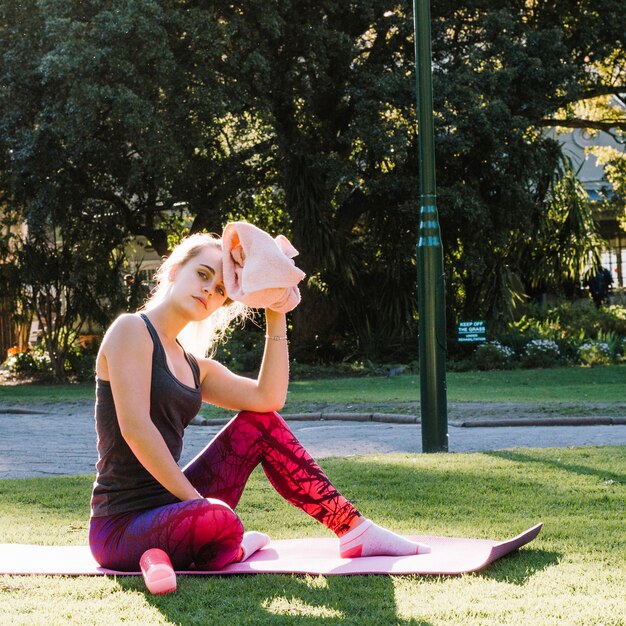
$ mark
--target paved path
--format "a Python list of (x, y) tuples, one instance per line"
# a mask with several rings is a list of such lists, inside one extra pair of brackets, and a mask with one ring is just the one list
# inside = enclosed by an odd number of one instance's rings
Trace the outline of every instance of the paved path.
[[(89, 405), (79, 404), (60, 411), (60, 405), (46, 407), (45, 413), (25, 414), (6, 412), (6, 408), (0, 407), (0, 479), (87, 474), (94, 472), (96, 438), (94, 428), (92, 410)], [(315, 458), (361, 454), (399, 452), (421, 453), (421, 432), (418, 424), (323, 420), (319, 421), (293, 421), (290, 425), (298, 437)], [(599, 445), (626, 445), (626, 425), (479, 427), (461, 427), (450, 424), (449, 429), (449, 451), (454, 452), (473, 452), (518, 447), (553, 447)], [(183, 463), (194, 457), (221, 427), (217, 426), (190, 426), (187, 430)]]

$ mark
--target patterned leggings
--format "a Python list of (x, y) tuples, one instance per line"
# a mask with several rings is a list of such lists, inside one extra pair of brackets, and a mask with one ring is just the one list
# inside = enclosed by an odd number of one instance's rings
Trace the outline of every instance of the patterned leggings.
[(158, 547), (166, 551), (176, 569), (219, 569), (238, 559), (244, 526), (233, 510), (237, 505), (251, 472), (260, 463), (271, 483), (281, 496), (338, 534), (344, 533), (359, 513), (333, 486), (321, 469), (301, 445), (282, 418), (276, 413), (260, 413), (245, 411), (236, 416), (183, 471), (204, 499), (183, 501), (149, 510), (142, 510), (91, 519), (89, 541), (93, 556), (102, 566), (123, 571), (137, 571), (140, 556), (149, 548)]

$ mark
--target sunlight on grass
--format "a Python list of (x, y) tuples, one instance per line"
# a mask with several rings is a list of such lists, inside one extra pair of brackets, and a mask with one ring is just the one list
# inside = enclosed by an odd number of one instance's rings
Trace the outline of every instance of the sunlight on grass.
[(340, 611), (335, 610), (324, 606), (313, 606), (303, 602), (297, 598), (276, 597), (263, 603), (262, 607), (270, 613), (276, 615), (328, 618), (345, 618), (344, 614)]
[(440, 579), (440, 584), (434, 586), (408, 577), (394, 578), (395, 600), (399, 617), (405, 619), (419, 619), (431, 624), (496, 624), (504, 626), (525, 626), (529, 624), (536, 624), (560, 626), (566, 624), (594, 625), (621, 624), (620, 617), (624, 610), (624, 597), (618, 586), (605, 584), (613, 577), (623, 580), (625, 575), (614, 564), (611, 572), (589, 576), (595, 569), (592, 559), (574, 564), (566, 560), (539, 571), (529, 571), (528, 576), (513, 586), (508, 582), (491, 578), (488, 570), (483, 573), (466, 575), (456, 578)]
[[(112, 577), (52, 577), (42, 576), (29, 578), (23, 577), (2, 577), (8, 579), (8, 583), (0, 582), (1, 606), (0, 623), (15, 626), (49, 626), (59, 624), (117, 624), (121, 623), (138, 624), (170, 624), (166, 617), (154, 606), (148, 602), (145, 594), (139, 591), (131, 592), (124, 589)], [(9, 590), (5, 589), (4, 585), (9, 585)]]
[[(587, 369), (581, 368), (560, 368), (541, 370), (527, 370), (472, 372), (450, 372), (446, 375), (448, 400), (454, 402), (624, 402), (625, 364), (607, 367)], [(420, 385), (419, 376), (407, 375), (394, 378), (355, 378), (320, 380), (292, 381), (289, 387), (288, 403), (329, 401), (349, 403), (354, 402), (406, 402), (419, 400)]]
[[(267, 598), (261, 605), (267, 612), (275, 615), (312, 617), (321, 618), (345, 618), (345, 614), (341, 611), (327, 606), (322, 603), (314, 603), (292, 595), (291, 597), (283, 596), (276, 596), (271, 598)], [(321, 576), (315, 576), (305, 575), (300, 580), (303, 588), (306, 588), (307, 592), (318, 590), (329, 590), (328, 580)], [(324, 599), (324, 594), (318, 594), (320, 600)]]

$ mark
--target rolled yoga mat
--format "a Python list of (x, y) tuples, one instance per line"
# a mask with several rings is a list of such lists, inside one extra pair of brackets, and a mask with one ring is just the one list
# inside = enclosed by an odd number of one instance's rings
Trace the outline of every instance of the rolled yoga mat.
[[(415, 541), (430, 545), (432, 550), (430, 554), (400, 557), (379, 556), (345, 559), (339, 558), (337, 538), (305, 538), (273, 541), (244, 562), (231, 564), (218, 571), (180, 570), (177, 574), (202, 575), (223, 575), (268, 573), (325, 575), (396, 574), (454, 575), (480, 570), (496, 560), (527, 544), (537, 536), (543, 526), (539, 523), (513, 538), (503, 541), (479, 539), (424, 536), (409, 536)], [(123, 572), (100, 567), (93, 558), (87, 546), (48, 546), (17, 544), (0, 544), (0, 574), (93, 575), (141, 575), (141, 571)]]

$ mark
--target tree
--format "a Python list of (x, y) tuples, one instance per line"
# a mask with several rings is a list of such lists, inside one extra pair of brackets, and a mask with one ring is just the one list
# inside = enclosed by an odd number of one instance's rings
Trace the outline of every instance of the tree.
[[(69, 206), (77, 223), (107, 214), (117, 229), (110, 252), (127, 235), (145, 235), (159, 253), (167, 253), (167, 218), (183, 207), (193, 216), (192, 230), (219, 230), (229, 216), (245, 217), (270, 229), (289, 229), (308, 277), (294, 320), (299, 329), (295, 348), (299, 357), (337, 358), (355, 354), (388, 357), (401, 348), (416, 349), (415, 248), (418, 209), (416, 121), (414, 101), (412, 5), (407, 1), (391, 5), (383, 0), (304, 2), (283, 1), (211, 2), (156, 0), (28, 1), (6, 0), (0, 7), (0, 42), (4, 51), (0, 66), (0, 140), (8, 166), (10, 191), (29, 224), (38, 225)], [(450, 320), (479, 316), (498, 321), (510, 311), (512, 300), (545, 278), (527, 259), (538, 258), (535, 244), (541, 237), (552, 256), (547, 264), (556, 272), (573, 265), (591, 246), (580, 228), (561, 246), (556, 227), (563, 218), (553, 202), (563, 194), (555, 174), (564, 171), (559, 144), (542, 133), (550, 126), (574, 123), (574, 103), (619, 92), (621, 85), (596, 69), (616, 63), (626, 17), (618, 0), (594, 3), (589, 0), (458, 2), (438, 0), (432, 4), (439, 205), (447, 271)]]
[(0, 62), (0, 138), (11, 211), (19, 215), (28, 228), (17, 257), (23, 286), (21, 298), (39, 319), (57, 377), (62, 379), (67, 348), (87, 319), (106, 325), (123, 306), (120, 300), (123, 241), (130, 236), (145, 235), (156, 250), (165, 255), (169, 249), (164, 223), (180, 200), (193, 208), (212, 179), (205, 176), (196, 183), (199, 161), (209, 162), (220, 150), (210, 121), (217, 116), (213, 98), (206, 97), (206, 68), (211, 66), (212, 24), (207, 11), (178, 11), (160, 2), (15, 2), (10, 0), (0, 6), (0, 39), (4, 53)]
[[(221, 9), (228, 51), (220, 69), (238, 89), (267, 141), (257, 143), (258, 160), (273, 176), (273, 184), (285, 190), (285, 209), (292, 220), (294, 241), (301, 250), (301, 263), (310, 276), (303, 305), (295, 314), (308, 335), (300, 348), (307, 354), (338, 336), (357, 336), (356, 349), (362, 353), (368, 344), (405, 344), (416, 334), (413, 254), (417, 221), (417, 154), (413, 84), (412, 13), (410, 3), (390, 4), (373, 0), (353, 5), (342, 3), (232, 3)], [(591, 49), (596, 59), (609, 59), (617, 48), (624, 25), (623, 12), (616, 1), (599, 7), (586, 1), (536, 2), (433, 2), (433, 43), (439, 203), (448, 277), (450, 318), (485, 316), (492, 321), (503, 320), (531, 286), (542, 282), (544, 269), (526, 263), (540, 234), (551, 255), (568, 254), (564, 259), (550, 258), (550, 268), (572, 266), (594, 246), (587, 227), (569, 233), (569, 246), (559, 245), (559, 212), (554, 210), (554, 198), (564, 196), (557, 177), (563, 169), (560, 146), (542, 130), (559, 124), (559, 110), (587, 96), (591, 85), (596, 92), (609, 89), (585, 59)]]
[(101, 218), (97, 229), (86, 232), (83, 224), (70, 221), (60, 224), (51, 224), (45, 229), (31, 229), (19, 246), (16, 254), (22, 282), (19, 297), (23, 309), (33, 312), (39, 326), (55, 378), (60, 381), (66, 380), (65, 366), (69, 350), (86, 324), (95, 322), (103, 327), (110, 322), (111, 315), (123, 309), (124, 294), (119, 276), (124, 259), (121, 247), (115, 250)]
[(232, 3), (221, 8), (220, 19), (225, 24), (226, 50), (220, 70), (246, 105), (245, 114), (232, 110), (241, 124), (257, 130), (256, 159), (243, 162), (250, 180), (263, 180), (265, 186), (284, 190), (284, 208), (290, 219), (294, 244), (300, 251), (298, 263), (308, 274), (301, 306), (293, 313), (298, 332), (294, 348), (297, 356), (338, 356), (334, 348), (351, 336), (350, 349), (372, 352), (371, 348), (393, 335), (397, 341), (416, 337), (411, 321), (414, 316), (414, 265), (411, 260), (417, 223), (412, 212), (416, 207), (414, 96), (410, 73), (412, 65), (411, 22), (406, 13), (389, 11), (389, 3), (373, 0), (353, 5), (330, 2), (320, 4), (285, 2), (269, 5), (264, 2)]
[[(566, 127), (572, 127), (576, 124), (585, 125), (589, 132), (596, 134), (601, 131), (610, 135), (617, 145), (623, 146), (626, 141), (626, 53), (622, 47), (616, 49), (607, 59), (594, 63), (591, 56), (589, 60), (596, 76), (602, 77), (597, 81), (608, 87), (604, 90), (598, 89), (601, 95), (593, 95), (578, 104), (563, 111), (560, 122)], [(609, 211), (615, 214), (623, 230), (626, 230), (626, 152), (612, 147), (597, 147), (590, 150), (598, 159), (599, 164), (604, 165), (607, 184), (607, 197), (601, 208), (603, 212)]]
[[(461, 8), (451, 3), (436, 3), (434, 40), (436, 109), (439, 115), (438, 136), (438, 173), (442, 228), (452, 291), (450, 301), (460, 317), (484, 316), (497, 323), (510, 315), (515, 298), (544, 282), (546, 267), (577, 265), (577, 259), (591, 251), (598, 238), (589, 237), (589, 222), (575, 233), (570, 230), (568, 247), (560, 244), (562, 222), (554, 208), (554, 197), (564, 195), (557, 178), (563, 169), (560, 146), (542, 133), (543, 129), (561, 124), (560, 111), (594, 92), (608, 89), (585, 60), (592, 49), (597, 58), (609, 58), (617, 47), (625, 21), (617, 3), (592, 4), (587, 2), (565, 1), (552, 3), (534, 2), (469, 2)], [(528, 263), (538, 257), (534, 245), (541, 240), (543, 264)], [(583, 200), (578, 198), (576, 206), (582, 209)]]
[(13, 184), (25, 196), (17, 199), (28, 204), (27, 219), (34, 203), (31, 194), (47, 180), (58, 180), (73, 187), (76, 193), (115, 214), (123, 234), (145, 235), (160, 254), (168, 253), (167, 234), (161, 226), (161, 218), (183, 201), (196, 214), (204, 204), (202, 222), (196, 225), (220, 228), (219, 206), (208, 206), (223, 184), (229, 164), (211, 165), (222, 158), (221, 121), (227, 111), (214, 68), (219, 62), (218, 27), (211, 11), (152, 0), (73, 2), (18, 2), (10, 0), (2, 5), (2, 44), (8, 52), (2, 66), (5, 87), (1, 95), (4, 145), (12, 154)]

